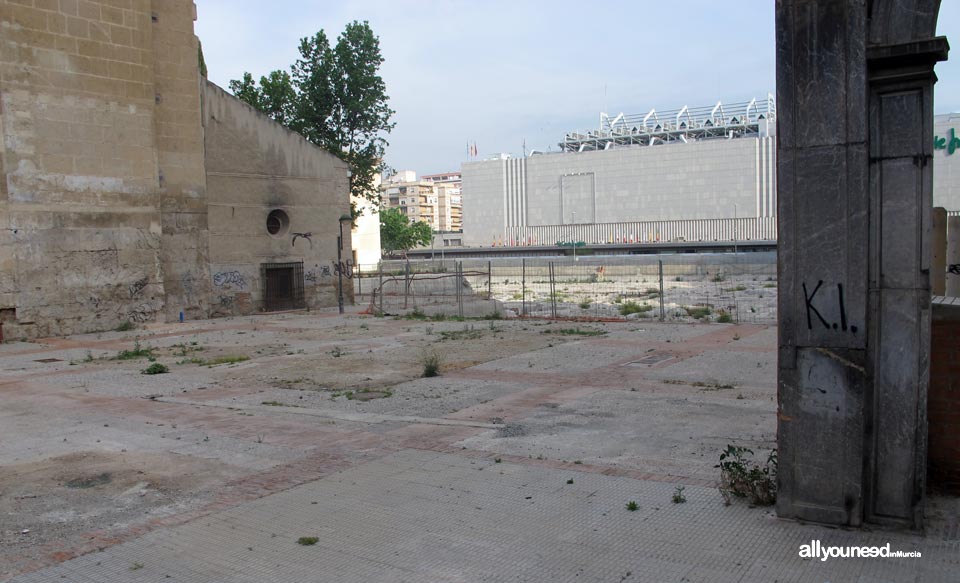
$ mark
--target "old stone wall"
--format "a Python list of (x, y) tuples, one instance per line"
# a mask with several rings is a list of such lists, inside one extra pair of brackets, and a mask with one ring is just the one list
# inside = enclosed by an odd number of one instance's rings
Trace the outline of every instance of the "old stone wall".
[[(111, 329), (126, 321), (150, 323), (256, 311), (261, 308), (260, 268), (263, 263), (303, 261), (308, 307), (336, 306), (335, 270), (337, 218), (349, 209), (346, 165), (200, 78), (197, 40), (192, 28), (197, 13), (193, 0), (0, 0), (0, 318), (7, 338), (25, 338)], [(266, 231), (267, 215), (280, 208), (291, 218), (282, 231), (272, 235)], [(351, 257), (348, 225), (343, 258)]]
[(161, 215), (158, 211), (157, 120), (153, 86), (153, 27), (150, 1), (24, 0), (0, 3), (0, 172), (0, 303), (7, 337), (52, 335), (109, 328), (125, 320), (154, 321), (163, 305), (164, 285), (157, 257), (161, 244)]
[[(335, 264), (337, 253), (338, 217), (350, 211), (347, 166), (341, 160), (309, 143), (301, 136), (281, 126), (211, 83), (205, 83), (203, 95), (210, 250), (210, 279), (215, 303), (214, 314), (232, 314), (249, 313), (263, 309), (262, 265), (268, 263), (303, 262), (306, 305), (312, 309), (337, 305)], [(268, 217), (272, 211), (281, 211), (289, 219), (272, 235), (267, 228)], [(344, 261), (351, 257), (350, 223), (344, 226)], [(348, 302), (352, 296), (352, 285), (344, 285)]]
[(204, 162), (204, 145), (200, 97), (201, 80), (198, 61), (198, 42), (193, 30), (196, 11), (193, 0), (152, 0), (151, 16), (155, 24), (152, 35), (156, 140), (160, 193), (160, 207), (163, 241), (160, 258), (166, 296), (165, 315), (167, 321), (174, 321), (182, 311), (187, 319), (206, 318), (210, 312), (211, 287), (208, 281), (207, 207)]

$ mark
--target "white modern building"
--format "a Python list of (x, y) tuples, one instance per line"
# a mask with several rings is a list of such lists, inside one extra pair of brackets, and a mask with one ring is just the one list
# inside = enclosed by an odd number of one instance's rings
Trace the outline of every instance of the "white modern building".
[[(559, 241), (583, 241), (587, 243), (637, 243), (667, 241), (776, 240), (776, 108), (772, 95), (762, 100), (658, 112), (654, 110), (638, 115), (601, 113), (597, 130), (568, 132), (556, 153), (534, 152), (523, 158), (500, 157), (462, 164), (463, 214), (463, 243), (467, 246), (552, 245)], [(956, 212), (960, 207), (960, 153), (960, 114), (936, 117), (936, 133), (943, 146), (935, 151), (934, 202)]]

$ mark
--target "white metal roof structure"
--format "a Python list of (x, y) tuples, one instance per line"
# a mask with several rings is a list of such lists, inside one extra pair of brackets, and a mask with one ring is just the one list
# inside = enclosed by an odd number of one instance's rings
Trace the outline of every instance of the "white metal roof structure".
[(776, 108), (773, 94), (768, 94), (765, 100), (755, 100), (724, 105), (720, 100), (715, 105), (691, 108), (686, 106), (678, 110), (658, 112), (654, 109), (645, 114), (619, 114), (612, 117), (606, 113), (600, 113), (599, 129), (592, 131), (567, 133), (559, 146), (563, 152), (577, 152), (607, 150), (620, 147), (639, 146), (651, 146), (665, 143), (694, 141), (709, 139), (729, 139), (762, 135), (766, 135), (776, 117)]

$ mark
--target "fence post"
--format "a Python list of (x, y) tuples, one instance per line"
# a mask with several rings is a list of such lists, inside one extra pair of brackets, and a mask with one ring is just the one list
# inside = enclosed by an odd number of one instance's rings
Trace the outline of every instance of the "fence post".
[(408, 303), (410, 287), (410, 264), (408, 259), (405, 264), (405, 282), (404, 309), (408, 309)]
[(492, 262), (488, 260), (488, 294), (487, 299), (492, 301)]
[(660, 312), (660, 320), (662, 323), (665, 319), (664, 304), (664, 293), (663, 270), (663, 264), (662, 260), (658, 259), (659, 286), (660, 290), (659, 298)]
[(526, 316), (526, 311), (525, 284), (525, 258), (522, 259), (522, 271), (521, 275), (522, 283), (522, 306), (521, 317)]
[(379, 311), (382, 316), (383, 312), (383, 298), (384, 294), (383, 281), (383, 265), (382, 260), (378, 261), (379, 279), (380, 308)]
[(463, 265), (461, 260), (457, 266), (457, 276), (456, 281), (458, 293), (458, 307), (459, 315), (461, 319), (464, 317), (463, 297)]
[(548, 275), (549, 273), (551, 305), (552, 316), (555, 320), (557, 316), (556, 305), (556, 293), (555, 289), (554, 266), (554, 262), (551, 261), (549, 264)]
[(357, 293), (360, 297), (362, 302), (362, 294), (363, 296), (362, 287), (362, 271), (361, 267), (359, 263), (357, 263), (356, 268), (356, 276), (358, 287)]

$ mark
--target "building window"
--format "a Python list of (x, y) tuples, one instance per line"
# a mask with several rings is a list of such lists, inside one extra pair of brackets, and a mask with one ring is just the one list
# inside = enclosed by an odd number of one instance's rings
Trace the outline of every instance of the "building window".
[(266, 223), (268, 233), (275, 236), (284, 235), (289, 227), (289, 217), (285, 211), (279, 209), (275, 209), (269, 213)]

